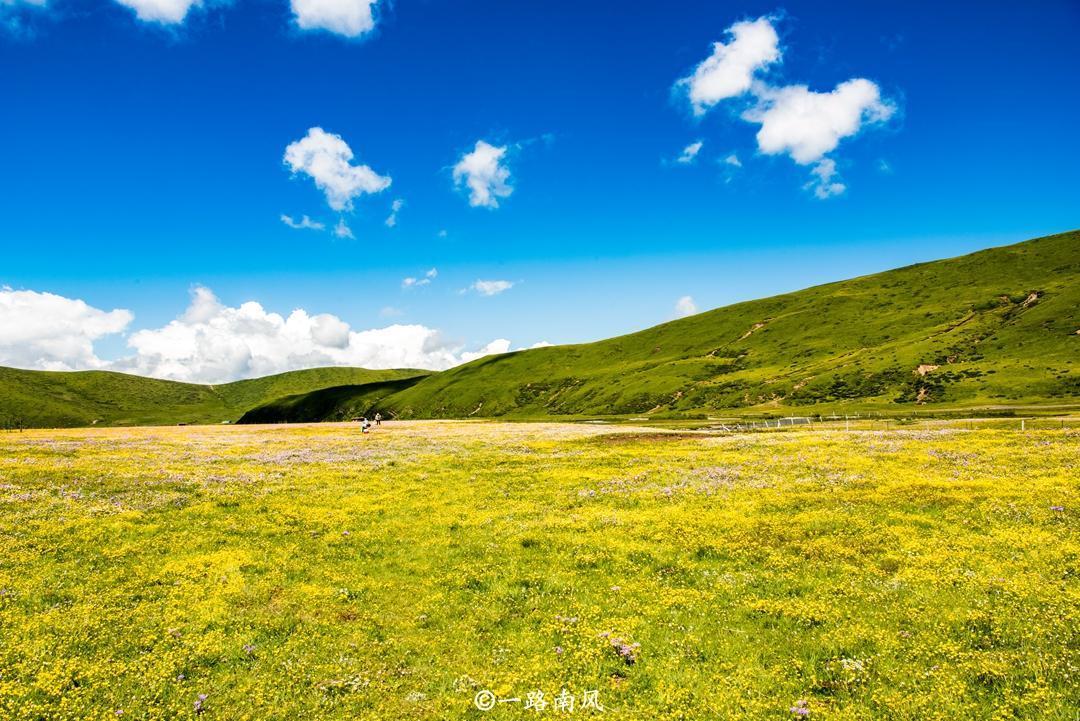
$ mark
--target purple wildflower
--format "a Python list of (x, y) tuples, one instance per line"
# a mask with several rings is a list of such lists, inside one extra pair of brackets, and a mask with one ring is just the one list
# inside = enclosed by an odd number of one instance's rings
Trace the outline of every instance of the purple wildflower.
[(807, 701), (799, 699), (790, 709), (790, 712), (794, 715), (801, 718), (805, 718), (810, 715), (810, 711), (807, 705)]
[(637, 660), (637, 652), (640, 647), (640, 643), (630, 643), (623, 639), (618, 637), (611, 637), (610, 642), (618, 656), (624, 660), (626, 664), (633, 665)]
[(1054, 505), (1049, 507), (1051, 511), (1060, 512), (1064, 512), (1064, 506), (1058, 505)]
[(208, 697), (207, 694), (199, 694), (197, 698), (194, 703), (194, 712), (197, 714), (202, 714), (204, 711), (204, 703)]
[(248, 643), (243, 646), (242, 649), (245, 653), (249, 655), (253, 654), (255, 650), (255, 645)]

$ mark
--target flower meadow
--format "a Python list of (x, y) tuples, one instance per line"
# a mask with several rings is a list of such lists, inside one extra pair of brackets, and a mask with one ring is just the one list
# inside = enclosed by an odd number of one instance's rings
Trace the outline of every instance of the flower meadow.
[(417, 422), (388, 424), (366, 435), (353, 425), (148, 428), (6, 432), (0, 441), (0, 719), (485, 719), (556, 718), (669, 719), (1075, 719), (1080, 702), (1080, 432), (968, 430), (819, 431), (716, 435), (597, 425)]

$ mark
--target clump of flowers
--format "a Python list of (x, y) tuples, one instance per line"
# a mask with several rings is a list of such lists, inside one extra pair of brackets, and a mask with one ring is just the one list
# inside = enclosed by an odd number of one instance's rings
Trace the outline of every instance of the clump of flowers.
[(851, 690), (867, 682), (870, 676), (869, 662), (862, 659), (843, 657), (828, 661), (825, 665), (825, 678), (822, 682), (822, 688), (833, 690)]
[(193, 706), (195, 714), (202, 714), (205, 709), (205, 702), (209, 696), (206, 694), (199, 694), (194, 702)]
[(801, 718), (805, 718), (809, 716), (810, 712), (807, 701), (801, 699), (795, 702), (795, 705), (790, 708), (790, 712), (795, 716)]
[(640, 647), (640, 643), (632, 643), (627, 640), (615, 635), (611, 632), (603, 632), (599, 636), (608, 640), (612, 648), (619, 657), (623, 659), (627, 665), (632, 665), (636, 663)]

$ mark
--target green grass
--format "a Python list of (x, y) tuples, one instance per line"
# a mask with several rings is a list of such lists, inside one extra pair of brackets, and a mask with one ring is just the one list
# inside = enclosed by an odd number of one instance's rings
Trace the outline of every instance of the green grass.
[[(868, 721), (872, 719), (1073, 721), (1080, 702), (1080, 437), (1075, 430), (985, 431), (800, 432), (713, 436), (582, 425), (421, 422), (389, 424), (365, 436), (353, 425), (120, 428), (0, 433), (0, 717), (14, 721), (195, 718), (194, 702), (205, 693), (203, 718), (235, 721), (578, 718), (745, 721), (794, 719), (789, 709), (804, 700), (812, 721)], [(606, 712), (534, 713), (512, 703), (483, 714), (471, 705), (481, 688), (510, 699), (540, 689), (550, 699), (564, 688), (576, 695), (596, 689)]]
[(413, 377), (427, 372), (414, 370), (377, 371), (341, 367), (304, 370), (220, 385), (204, 385), (174, 382), (105, 371), (65, 372), (28, 371), (0, 367), (0, 426), (65, 427), (91, 425), (144, 425), (235, 421), (247, 411), (274, 399), (328, 387)]
[(286, 396), (254, 408), (243, 415), (238, 422), (254, 424), (261, 423), (289, 423), (351, 420), (362, 416), (373, 417), (389, 396), (408, 388), (423, 380), (427, 375), (417, 375), (412, 377), (354, 385), (337, 386), (300, 394)]

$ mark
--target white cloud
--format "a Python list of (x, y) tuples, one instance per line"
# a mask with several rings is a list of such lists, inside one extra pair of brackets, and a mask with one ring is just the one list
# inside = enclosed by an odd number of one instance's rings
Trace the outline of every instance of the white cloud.
[(438, 272), (436, 268), (431, 268), (421, 277), (407, 277), (402, 280), (401, 287), (404, 289), (408, 289), (428, 285), (438, 276)]
[(423, 368), (441, 370), (493, 352), (510, 345), (501, 339), (472, 352), (465, 351), (463, 344), (445, 339), (437, 330), (416, 324), (395, 324), (388, 327), (356, 331), (338, 317), (327, 314), (312, 315), (300, 308), (285, 316), (266, 310), (258, 302), (246, 302), (235, 308), (224, 305), (207, 288), (195, 288), (188, 311), (162, 328), (137, 331), (128, 341), (135, 354), (116, 363), (114, 367), (150, 376), (197, 382), (215, 383), (312, 367), (340, 365), (373, 368)]
[(695, 115), (701, 115), (722, 100), (739, 96), (750, 90), (756, 72), (780, 60), (779, 38), (769, 17), (763, 17), (756, 20), (737, 22), (726, 31), (731, 41), (714, 43), (712, 55), (700, 63), (691, 75), (678, 81), (677, 87), (685, 89)]
[(811, 181), (806, 185), (821, 200), (844, 193), (846, 187), (838, 178), (835, 161), (824, 156), (836, 148), (842, 139), (857, 134), (864, 126), (884, 122), (896, 112), (895, 104), (882, 99), (877, 84), (862, 78), (855, 78), (839, 84), (833, 91), (822, 93), (811, 91), (804, 85), (793, 85), (777, 88), (763, 88), (759, 91), (757, 104), (743, 114), (744, 119), (761, 124), (757, 137), (759, 149), (766, 154), (787, 154), (799, 165), (814, 164)]
[(312, 220), (309, 216), (305, 215), (298, 221), (294, 220), (290, 215), (282, 214), (279, 219), (289, 227), (295, 229), (301, 229), (324, 230), (325, 226), (323, 223)]
[(333, 230), (335, 237), (343, 239), (355, 239), (355, 235), (349, 226), (345, 222), (343, 218), (339, 218), (338, 222), (335, 226)]
[(96, 356), (93, 346), (94, 341), (105, 336), (123, 332), (134, 318), (130, 311), (121, 309), (106, 311), (91, 307), (83, 301), (52, 294), (26, 290), (18, 291), (3, 286), (0, 290), (0, 365), (47, 370), (92, 369), (104, 367), (107, 363)]
[(470, 205), (476, 207), (498, 208), (498, 198), (505, 198), (511, 195), (513, 188), (509, 183), (510, 175), (509, 169), (502, 163), (507, 151), (507, 146), (496, 147), (482, 140), (478, 140), (473, 151), (463, 155), (453, 169), (453, 179), (456, 186), (466, 185), (470, 192)]
[(449, 235), (448, 234), (447, 230), (443, 229), (440, 229), (437, 234), (437, 237), (441, 238), (445, 238)]
[(285, 150), (284, 161), (294, 173), (303, 173), (311, 177), (319, 189), (324, 192), (327, 202), (332, 209), (339, 211), (351, 210), (354, 199), (364, 194), (378, 193), (390, 186), (391, 178), (379, 175), (366, 165), (352, 165), (353, 151), (341, 136), (329, 133), (318, 127), (312, 127), (304, 138), (289, 144)]
[(377, 0), (291, 0), (291, 5), (297, 26), (305, 30), (324, 30), (347, 37), (354, 38), (364, 35), (374, 29), (376, 20), (374, 10)]
[(484, 296), (494, 296), (506, 291), (513, 287), (516, 283), (506, 280), (477, 280), (465, 290), (472, 290)]
[(740, 168), (742, 167), (742, 163), (736, 154), (732, 153), (723, 159), (723, 163), (733, 167)]
[[(247, 302), (235, 307), (226, 306), (206, 287), (193, 288), (189, 306), (180, 316), (162, 327), (136, 331), (127, 338), (132, 354), (114, 362), (97, 357), (93, 345), (96, 339), (126, 331), (134, 316), (127, 310), (102, 311), (83, 302), (49, 293), (17, 291), (4, 287), (0, 289), (0, 365), (47, 370), (108, 369), (191, 382), (220, 383), (310, 367), (349, 366), (377, 369), (410, 367), (441, 370), (490, 354), (510, 351), (510, 341), (497, 339), (474, 351), (467, 351), (464, 343), (446, 339), (438, 330), (417, 324), (396, 324), (357, 332), (337, 316), (296, 309), (286, 316), (266, 310), (258, 302)], [(384, 307), (383, 315), (399, 315), (398, 308)]]
[(813, 191), (816, 197), (820, 199), (826, 199), (844, 193), (847, 187), (838, 180), (835, 161), (829, 158), (822, 158), (811, 171), (812, 178), (804, 187)]
[(384, 224), (388, 227), (395, 227), (397, 223), (397, 215), (404, 205), (404, 201), (401, 199), (396, 199), (392, 202), (390, 215), (386, 219)]
[(698, 311), (698, 307), (691, 296), (682, 296), (677, 301), (675, 305), (675, 312), (680, 317), (684, 317), (696, 314)]
[(510, 351), (511, 342), (506, 339), (497, 339), (492, 341), (478, 351), (472, 352), (465, 352), (461, 354), (461, 358), (462, 362), (469, 362), (485, 356), (496, 354), (506, 353)]
[[(858, 134), (864, 127), (884, 122), (895, 114), (897, 105), (882, 96), (878, 85), (864, 78), (854, 78), (840, 83), (830, 92), (816, 92), (801, 84), (773, 85), (755, 76), (758, 72), (781, 58), (777, 34), (769, 17), (737, 23), (728, 28), (731, 42), (715, 44), (713, 55), (701, 63), (692, 76), (678, 81), (677, 87), (686, 88), (695, 113), (701, 115), (721, 100), (750, 94), (753, 103), (740, 115), (744, 120), (760, 125), (756, 138), (760, 152), (771, 155), (787, 154), (799, 165), (814, 165), (811, 182), (806, 185), (821, 199), (844, 193), (845, 185), (838, 180), (835, 162), (825, 156), (837, 148), (841, 140)], [(738, 168), (741, 164), (732, 154), (728, 163)]]
[(896, 109), (894, 105), (882, 99), (877, 84), (862, 78), (855, 78), (839, 84), (833, 91), (822, 93), (811, 91), (804, 85), (793, 85), (777, 88), (763, 88), (759, 94), (757, 104), (743, 115), (745, 119), (762, 125), (757, 134), (758, 147), (766, 154), (788, 153), (796, 163), (804, 165), (816, 162), (836, 148), (841, 139), (855, 135), (864, 125), (882, 122), (892, 116)]
[(190, 9), (201, 4), (200, 0), (115, 0), (120, 4), (134, 11), (138, 19), (147, 22), (154, 22), (162, 24), (179, 24), (184, 21)]
[(686, 146), (680, 155), (676, 160), (677, 163), (684, 164), (692, 164), (696, 158), (703, 146), (703, 141), (696, 141)]
[(504, 339), (497, 339), (492, 341), (478, 351), (472, 352), (463, 352), (461, 355), (461, 362), (467, 362), (490, 355), (506, 353), (511, 351), (516, 352), (529, 349), (535, 349), (549, 347), (553, 347), (552, 343), (545, 341), (540, 341), (526, 348), (521, 347), (515, 348), (511, 348), (511, 341)]

